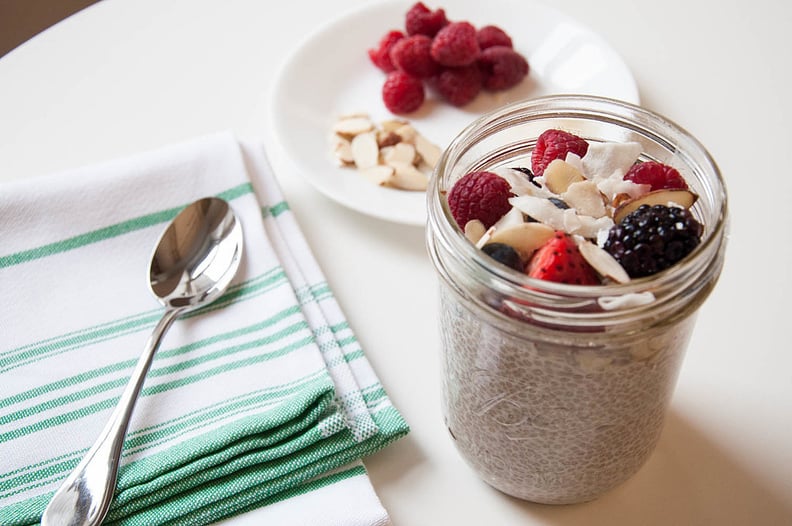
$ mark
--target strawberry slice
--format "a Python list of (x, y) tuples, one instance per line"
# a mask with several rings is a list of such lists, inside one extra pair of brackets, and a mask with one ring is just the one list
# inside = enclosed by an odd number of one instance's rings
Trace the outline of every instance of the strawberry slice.
[(554, 282), (583, 285), (596, 285), (601, 283), (594, 269), (583, 257), (574, 241), (562, 231), (556, 231), (555, 235), (535, 252), (526, 267), (525, 271), (531, 277)]

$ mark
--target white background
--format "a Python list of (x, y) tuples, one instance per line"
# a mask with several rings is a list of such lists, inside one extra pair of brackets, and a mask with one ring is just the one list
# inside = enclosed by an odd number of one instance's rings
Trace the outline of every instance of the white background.
[[(599, 525), (792, 524), (792, 347), (787, 336), (792, 290), (792, 241), (788, 199), (792, 196), (790, 70), (792, 4), (778, 0), (712, 2), (604, 0), (555, 0), (554, 6), (600, 33), (624, 58), (636, 77), (643, 105), (680, 123), (706, 145), (723, 171), (730, 193), (731, 235), (722, 281), (702, 308), (660, 444), (646, 466), (633, 479), (592, 504), (558, 507), (530, 504), (504, 496), (479, 481), (458, 456), (442, 424), (439, 409), (439, 372), (435, 274), (424, 249), (423, 229), (382, 222), (340, 207), (309, 187), (274, 146), (268, 150), (289, 201), (337, 297), (389, 393), (412, 427), (411, 435), (365, 461), (375, 487), (396, 525), (486, 524)], [(326, 21), (363, 2), (290, 0), (278, 4), (253, 0), (105, 0), (58, 25), (0, 59), (0, 180), (30, 177), (149, 149), (227, 128), (243, 136), (268, 135), (267, 104), (274, 73), (290, 48)]]

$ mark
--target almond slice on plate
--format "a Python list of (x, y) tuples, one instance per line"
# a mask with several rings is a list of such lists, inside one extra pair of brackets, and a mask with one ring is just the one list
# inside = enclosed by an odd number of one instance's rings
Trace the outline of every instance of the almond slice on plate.
[(344, 137), (351, 138), (357, 135), (373, 130), (374, 126), (373, 122), (366, 116), (350, 116), (352, 117), (343, 118), (337, 121), (333, 127), (333, 132)]
[(377, 185), (384, 185), (392, 176), (394, 171), (392, 167), (384, 165), (377, 165), (359, 170), (359, 173), (368, 180)]
[(416, 150), (414, 146), (409, 143), (401, 142), (392, 146), (392, 147), (384, 156), (384, 160), (386, 164), (393, 166), (400, 164), (413, 164), (416, 158)]
[(427, 176), (412, 165), (407, 163), (394, 163), (390, 165), (393, 169), (393, 173), (383, 185), (404, 190), (417, 191), (425, 191), (428, 185), (428, 180)]
[(415, 147), (417, 152), (430, 168), (434, 168), (439, 160), (441, 153), (441, 149), (423, 136), (417, 133), (414, 140)]
[(351, 148), (352, 154), (355, 164), (358, 169), (364, 169), (369, 168), (378, 164), (379, 152), (375, 132), (366, 132), (356, 135), (351, 142)]

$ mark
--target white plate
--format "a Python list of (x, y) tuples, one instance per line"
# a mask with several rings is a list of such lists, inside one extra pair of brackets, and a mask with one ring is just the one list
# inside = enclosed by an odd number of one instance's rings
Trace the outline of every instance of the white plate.
[[(403, 29), (405, 12), (415, 3), (411, 0), (400, 0), (371, 4), (339, 17), (314, 33), (294, 52), (279, 73), (272, 95), (271, 117), (272, 131), (287, 155), (307, 180), (325, 195), (346, 206), (368, 215), (395, 222), (417, 225), (425, 224), (425, 194), (378, 187), (361, 177), (355, 170), (337, 166), (330, 145), (330, 129), (339, 114), (366, 111), (377, 121), (391, 116), (381, 101), (380, 92), (385, 75), (370, 63), (367, 53), (389, 29)], [(483, 93), (465, 108), (456, 108), (428, 96), (427, 101), (419, 111), (407, 117), (424, 136), (442, 148), (473, 119), (501, 105), (518, 100), (557, 93), (574, 93), (606, 96), (637, 103), (638, 94), (634, 79), (621, 58), (600, 36), (556, 10), (529, 0), (445, 0), (441, 3), (426, 4), (431, 8), (442, 5), (449, 20), (467, 20), (478, 27), (489, 24), (499, 25), (512, 37), (515, 49), (526, 57), (530, 65), (529, 76), (522, 84), (506, 92)]]

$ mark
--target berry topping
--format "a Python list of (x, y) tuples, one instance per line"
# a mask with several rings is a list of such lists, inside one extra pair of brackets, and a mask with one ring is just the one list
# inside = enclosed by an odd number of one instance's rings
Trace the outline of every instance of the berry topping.
[(512, 41), (509, 35), (499, 27), (492, 25), (488, 25), (480, 28), (477, 32), (477, 39), (480, 49), (483, 50), (495, 46), (504, 46), (509, 48), (513, 47)]
[(463, 228), (470, 220), (479, 219), (487, 229), (502, 216), (512, 208), (508, 199), (512, 196), (510, 184), (501, 177), (491, 172), (480, 171), (468, 173), (455, 183), (448, 195), (448, 202), (451, 212), (459, 227)]
[(422, 2), (418, 2), (411, 7), (407, 12), (405, 18), (405, 25), (408, 35), (422, 34), (433, 38), (441, 28), (448, 24), (447, 18), (443, 9), (439, 9), (432, 11), (425, 6)]
[(425, 97), (424, 88), (421, 80), (411, 76), (402, 71), (394, 71), (389, 73), (382, 89), (382, 94), (383, 100), (388, 110), (396, 114), (404, 114), (412, 112), (418, 109), (422, 104)]
[(501, 243), (488, 243), (482, 247), (482, 251), (500, 263), (518, 271), (522, 272), (523, 266), (519, 254), (514, 248), (507, 244)]
[(598, 285), (600, 281), (595, 271), (582, 255), (574, 241), (568, 235), (558, 230), (554, 236), (536, 251), (525, 269), (527, 274), (531, 277), (554, 282), (582, 285)]
[(392, 72), (395, 68), (392, 62), (389, 54), (392, 47), (405, 36), (401, 31), (393, 30), (385, 34), (380, 40), (377, 47), (368, 50), (368, 55), (373, 64), (381, 70), (386, 73)]
[(687, 189), (688, 185), (678, 171), (673, 167), (654, 161), (646, 161), (633, 165), (625, 175), (624, 180), (632, 181), (637, 184), (646, 184), (651, 185), (651, 190), (670, 189)]
[[(513, 48), (511, 37), (499, 26), (489, 25), (478, 28), (466, 20), (450, 22), (443, 9), (432, 10), (421, 1), (413, 4), (405, 14), (404, 31), (392, 30), (383, 36), (377, 46), (368, 50), (369, 58), (376, 67), (386, 73), (399, 70), (425, 82), (425, 87), (434, 86), (444, 100), (455, 106), (462, 106), (474, 100), (483, 87), (494, 92), (511, 88), (527, 77), (529, 66), (527, 60)], [(471, 71), (468, 66), (475, 66), (476, 72)]]
[(478, 57), (477, 62), (482, 74), (482, 81), (484, 88), (491, 90), (504, 90), (515, 86), (520, 83), (528, 73), (529, 66), (524, 57), (509, 47), (501, 46), (493, 46), (483, 50)]
[(632, 278), (648, 276), (668, 268), (690, 254), (699, 243), (703, 228), (687, 209), (660, 205), (642, 205), (636, 210), (627, 215), (620, 223), (611, 229), (604, 247), (622, 266)]
[(555, 159), (565, 159), (566, 155), (571, 152), (581, 157), (583, 157), (588, 149), (588, 143), (583, 139), (570, 133), (561, 130), (553, 129), (548, 129), (539, 136), (531, 157), (533, 173), (537, 176), (541, 176), (544, 172), (545, 168)]
[(478, 95), (481, 90), (481, 76), (479, 68), (474, 64), (456, 68), (445, 68), (431, 80), (431, 86), (448, 102), (453, 105), (460, 107), (472, 101)]
[(434, 75), (438, 72), (440, 66), (432, 59), (430, 52), (432, 44), (432, 39), (426, 35), (418, 34), (401, 39), (392, 46), (390, 53), (390, 58), (393, 65), (397, 68), (412, 76), (419, 78), (428, 78)]
[(471, 23), (462, 21), (448, 24), (439, 31), (434, 38), (431, 50), (432, 57), (441, 65), (452, 67), (465, 66), (475, 62), (479, 54), (480, 50), (476, 35), (476, 29)]

